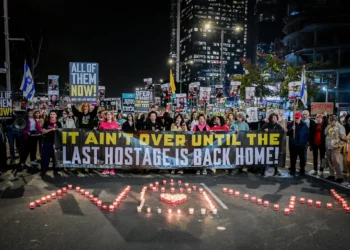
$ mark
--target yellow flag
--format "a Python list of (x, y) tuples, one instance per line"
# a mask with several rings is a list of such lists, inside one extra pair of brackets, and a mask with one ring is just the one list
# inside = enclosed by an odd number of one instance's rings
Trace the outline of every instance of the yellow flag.
[(170, 86), (173, 94), (175, 94), (176, 88), (174, 79), (171, 68), (170, 70)]

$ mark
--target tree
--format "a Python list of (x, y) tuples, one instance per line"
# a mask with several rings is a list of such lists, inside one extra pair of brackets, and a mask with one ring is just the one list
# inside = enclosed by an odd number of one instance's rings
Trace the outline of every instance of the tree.
[(36, 74), (35, 76), (35, 70), (37, 67), (39, 63), (41, 50), (42, 49), (43, 37), (40, 37), (40, 40), (37, 46), (35, 47), (33, 44), (32, 40), (29, 35), (26, 35), (29, 41), (30, 48), (29, 51), (29, 61), (31, 65), (31, 71), (34, 81), (37, 76)]

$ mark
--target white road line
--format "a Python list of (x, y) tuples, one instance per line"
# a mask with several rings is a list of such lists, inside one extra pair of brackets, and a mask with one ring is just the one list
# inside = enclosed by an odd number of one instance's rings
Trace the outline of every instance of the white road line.
[(222, 208), (227, 210), (228, 208), (216, 195), (212, 192), (210, 188), (205, 185), (204, 183), (200, 183), (205, 189), (217, 202)]

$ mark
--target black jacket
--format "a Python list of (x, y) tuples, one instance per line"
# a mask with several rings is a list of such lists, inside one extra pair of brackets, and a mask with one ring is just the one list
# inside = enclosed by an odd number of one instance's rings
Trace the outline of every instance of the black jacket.
[(81, 113), (73, 104), (72, 108), (73, 114), (77, 117), (78, 121), (78, 124), (79, 128), (92, 129), (93, 129), (94, 118), (96, 117), (98, 109), (98, 106), (95, 106), (93, 111), (86, 114), (85, 115), (82, 111)]
[(267, 123), (266, 123), (262, 126), (261, 130), (269, 129), (267, 130), (269, 131), (274, 131), (283, 130), (282, 126), (280, 124), (276, 123), (274, 124), (270, 122)]
[(130, 127), (130, 125), (128, 121), (127, 121), (123, 123), (122, 127), (122, 131), (126, 133), (132, 133), (136, 132), (136, 124), (134, 121)]

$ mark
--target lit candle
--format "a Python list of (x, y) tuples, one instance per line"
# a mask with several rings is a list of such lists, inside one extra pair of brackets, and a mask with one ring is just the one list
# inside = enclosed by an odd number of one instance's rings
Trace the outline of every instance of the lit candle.
[(68, 189), (71, 190), (72, 190), (72, 187), (74, 187), (70, 184), (68, 184)]
[(256, 201), (256, 197), (251, 197), (251, 202), (255, 203)]
[(34, 209), (35, 207), (35, 202), (30, 202), (29, 207), (30, 205), (30, 209)]
[(115, 209), (117, 208), (118, 204), (117, 202), (114, 202), (112, 203)]
[(155, 186), (158, 187), (159, 186), (159, 182), (155, 182)]
[(239, 197), (240, 193), (241, 192), (237, 191), (235, 193), (235, 197)]
[(295, 201), (290, 201), (291, 206), (292, 205), (295, 205)]
[(172, 178), (170, 182), (173, 183), (174, 181)]
[(57, 195), (60, 196), (62, 195), (62, 190), (57, 190)]
[(192, 215), (194, 214), (194, 208), (189, 208), (189, 214)]
[(223, 190), (224, 193), (227, 193), (228, 189), (224, 187)]
[(186, 183), (184, 184), (186, 189), (187, 188), (189, 187), (189, 183)]
[(305, 203), (305, 198), (300, 198), (300, 203), (303, 204)]
[(331, 210), (332, 208), (332, 203), (327, 203), (327, 209)]
[(157, 210), (158, 214), (161, 214), (161, 210), (162, 212), (161, 208), (158, 208)]
[(48, 202), (51, 201), (51, 195), (47, 195), (46, 198), (46, 199)]
[(51, 193), (51, 197), (52, 199), (56, 199), (56, 193)]
[(96, 197), (93, 198), (93, 203), (97, 203), (98, 202), (98, 198)]
[(206, 214), (206, 208), (201, 208), (201, 214), (204, 215)]
[(249, 195), (247, 194), (245, 194), (244, 197), (245, 200), (248, 200), (249, 199)]
[(140, 213), (142, 209), (142, 207), (140, 206), (137, 207), (137, 212), (139, 212)]
[(257, 204), (260, 205), (262, 204), (262, 199), (260, 198), (257, 199)]
[(172, 213), (172, 209), (168, 209), (168, 212), (169, 214)]
[(342, 207), (344, 210), (348, 207), (347, 204), (342, 204)]
[(182, 183), (182, 181), (180, 180), (178, 180), (178, 185), (181, 185)]
[(41, 203), (44, 204), (46, 203), (46, 197), (42, 197), (41, 199)]
[(152, 188), (153, 187), (153, 183), (149, 184), (149, 187)]
[(166, 185), (166, 180), (164, 180), (162, 181), (163, 185)]
[(190, 189), (192, 188), (188, 188), (187, 191), (189, 193), (191, 193), (192, 190)]
[(181, 210), (179, 208), (177, 211), (178, 214), (181, 214)]
[(203, 193), (204, 189), (203, 191), (203, 188), (199, 188), (199, 193)]
[(335, 192), (335, 189), (332, 189), (329, 191), (334, 192)]
[(350, 213), (350, 207), (348, 207), (345, 209), (346, 213)]
[(149, 206), (147, 209), (147, 213), (151, 213), (151, 208)]
[(277, 211), (279, 210), (279, 205), (278, 204), (274, 204), (274, 210)]
[(217, 213), (217, 209), (213, 209), (212, 211), (215, 216)]
[(196, 186), (193, 186), (192, 188), (195, 192), (196, 190)]
[(185, 189), (181, 188), (179, 189), (180, 193), (183, 193), (185, 191), (183, 190)]
[(290, 199), (290, 201), (295, 201), (296, 200), (296, 196), (291, 196)]
[(110, 205), (109, 207), (109, 211), (112, 212), (113, 212), (115, 208), (114, 209), (114, 205)]
[(85, 192), (85, 197), (89, 197), (90, 193), (89, 192)]
[(267, 207), (269, 206), (269, 201), (264, 201), (264, 206)]
[(230, 194), (228, 195), (232, 195), (233, 193), (233, 189), (229, 189), (228, 193)]
[(41, 200), (36, 200), (35, 202), (36, 206), (40, 206), (41, 202)]
[(289, 215), (290, 213), (290, 209), (289, 208), (285, 208), (284, 211), (285, 215)]
[(62, 188), (63, 193), (66, 193), (67, 192), (67, 188), (65, 187)]
[(103, 205), (102, 208), (103, 210), (107, 210), (107, 205)]
[(290, 211), (294, 211), (294, 205), (290, 204), (289, 207)]
[(175, 192), (175, 188), (171, 188), (171, 193), (174, 193)]
[(165, 191), (165, 187), (161, 187), (161, 192), (164, 193)]
[(80, 192), (80, 187), (76, 187), (76, 192)]
[(152, 188), (154, 193), (155, 192), (157, 191), (157, 188), (155, 187)]
[(307, 203), (310, 207), (311, 205), (312, 207), (313, 201), (312, 199), (308, 199)]
[(80, 189), (80, 194), (84, 195), (85, 194), (85, 190), (84, 189)]
[(321, 201), (316, 201), (316, 204), (315, 202), (316, 207), (321, 207)]
[(93, 200), (94, 196), (93, 195), (89, 195), (89, 200)]
[(102, 203), (102, 201), (100, 200), (97, 201), (97, 206), (100, 207), (101, 207)]

